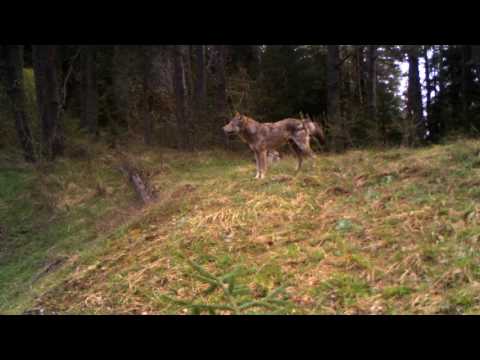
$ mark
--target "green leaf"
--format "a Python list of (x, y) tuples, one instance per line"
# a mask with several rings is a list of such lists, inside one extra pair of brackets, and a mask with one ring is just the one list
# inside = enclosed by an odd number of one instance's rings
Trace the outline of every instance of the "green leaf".
[(195, 279), (201, 280), (210, 284), (213, 286), (220, 286), (220, 285), (217, 279), (213, 279), (209, 277), (204, 276), (199, 274), (192, 274), (192, 277), (197, 278)]

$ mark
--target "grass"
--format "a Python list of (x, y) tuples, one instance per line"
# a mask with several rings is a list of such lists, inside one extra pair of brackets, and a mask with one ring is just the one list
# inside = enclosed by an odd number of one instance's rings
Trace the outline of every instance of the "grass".
[[(32, 308), (43, 308), (46, 312), (99, 314), (114, 313), (180, 314), (190, 313), (189, 301), (208, 306), (226, 301), (222, 291), (205, 292), (209, 285), (197, 277), (185, 259), (193, 261), (211, 274), (221, 277), (239, 267), (238, 284), (246, 290), (245, 301), (259, 300), (281, 286), (285, 289), (284, 304), (277, 310), (284, 314), (443, 314), (480, 312), (480, 207), (479, 202), (480, 142), (468, 140), (419, 149), (359, 150), (341, 154), (323, 154), (305, 163), (304, 172), (294, 176), (295, 160), (288, 157), (273, 165), (266, 179), (259, 181), (253, 179), (255, 169), (251, 157), (216, 150), (187, 154), (164, 149), (146, 149), (139, 146), (128, 149), (133, 159), (150, 172), (150, 180), (158, 193), (158, 202), (143, 209), (137, 206), (134, 195), (122, 175), (114, 169), (111, 154), (97, 143), (89, 160), (64, 159), (50, 169), (14, 168), (0, 173), (2, 236), (0, 259), (0, 313), (19, 313)], [(267, 313), (267, 309), (251, 308), (248, 313)], [(166, 301), (164, 297), (175, 298), (177, 302)]]

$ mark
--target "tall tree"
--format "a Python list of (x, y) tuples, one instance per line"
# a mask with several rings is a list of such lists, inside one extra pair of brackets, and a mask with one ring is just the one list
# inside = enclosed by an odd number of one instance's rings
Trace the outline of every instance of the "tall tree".
[(477, 76), (477, 78), (480, 78), (480, 45), (471, 45), (472, 49), (472, 59), (473, 65), (476, 70)]
[(5, 72), (7, 91), (11, 108), (15, 119), (15, 126), (19, 142), (23, 150), (25, 160), (28, 162), (35, 162), (35, 156), (32, 141), (32, 137), (29, 125), (29, 121), (25, 109), (25, 94), (23, 76), (23, 66), (24, 62), (23, 57), (23, 46), (19, 45), (14, 45), (10, 46), (1, 46), (1, 55), (4, 59), (6, 71)]
[[(215, 106), (216, 114), (216, 120), (213, 125), (215, 130), (220, 128), (227, 121), (228, 117), (228, 107), (226, 87), (226, 52), (227, 50), (225, 45), (217, 45), (213, 47), (214, 55), (214, 69), (216, 77)], [(224, 142), (226, 146), (229, 146), (229, 142), (228, 137), (224, 137)], [(219, 129), (216, 133), (220, 133)]]
[(58, 74), (57, 51), (57, 46), (51, 45), (34, 45), (32, 50), (38, 110), (42, 128), (42, 152), (47, 159), (52, 160), (64, 154), (64, 142), (63, 125), (59, 116), (60, 110)]
[(340, 47), (337, 45), (328, 45), (327, 50), (327, 116), (330, 126), (333, 146), (337, 151), (341, 151), (345, 149), (348, 141), (352, 142), (347, 128), (346, 119), (347, 101), (340, 103), (342, 85), (340, 68), (341, 64), (348, 58), (346, 56), (342, 62), (340, 59)]
[(431, 71), (431, 63), (430, 59), (428, 55), (429, 46), (423, 46), (424, 69), (425, 73), (426, 101), (426, 107), (427, 117), (430, 108), (431, 102), (431, 98), (432, 88), (430, 71)]
[(113, 52), (113, 82), (114, 106), (115, 110), (114, 112), (115, 124), (128, 125), (128, 114), (129, 92), (129, 75), (127, 69), (128, 63), (127, 52), (129, 49), (125, 46), (115, 45)]
[(446, 114), (449, 107), (448, 98), (446, 95), (446, 85), (447, 81), (446, 74), (446, 70), (444, 67), (444, 61), (445, 51), (443, 45), (432, 45), (432, 53), (429, 70), (432, 75), (433, 88), (435, 96), (430, 99), (430, 106), (427, 110), (428, 121), (429, 139), (435, 142), (439, 141), (446, 131), (446, 118), (449, 118)]
[(217, 85), (216, 98), (216, 110), (220, 117), (226, 119), (227, 117), (227, 106), (226, 83), (225, 60), (226, 54), (226, 45), (218, 45), (214, 47), (216, 52), (215, 65), (215, 70), (217, 77)]
[(182, 48), (183, 61), (186, 81), (187, 99), (187, 112), (191, 112), (191, 107), (189, 106), (193, 103), (194, 91), (194, 84), (192, 64), (193, 52), (193, 45), (187, 45)]
[(355, 48), (355, 60), (354, 65), (355, 63), (356, 86), (357, 91), (356, 94), (357, 95), (359, 104), (363, 106), (364, 100), (365, 85), (364, 74), (364, 46), (358, 44)]
[(195, 54), (196, 75), (195, 86), (195, 105), (196, 115), (201, 117), (202, 119), (204, 114), (207, 100), (207, 77), (205, 60), (206, 58), (206, 45), (196, 45), (194, 50)]
[(339, 113), (339, 79), (340, 81), (339, 66), (340, 61), (339, 54), (339, 45), (329, 45), (327, 48), (328, 55), (327, 56), (327, 90), (328, 94), (327, 107), (327, 112), (329, 121), (333, 122), (338, 121)]
[(377, 45), (369, 45), (368, 48), (367, 60), (368, 70), (368, 89), (367, 87), (369, 115), (374, 122), (375, 121), (377, 112)]
[(419, 73), (419, 65), (418, 46), (408, 46), (408, 61), (409, 65), (407, 99), (407, 115), (410, 121), (411, 121), (406, 142), (410, 145), (418, 140), (423, 138), (425, 130), (423, 122), (423, 116), (421, 88)]
[(151, 83), (152, 73), (152, 50), (151, 46), (143, 46), (143, 108), (144, 140), (147, 145), (152, 145), (152, 139), (154, 127), (152, 110), (153, 112), (153, 101), (154, 103), (153, 91)]
[(461, 95), (462, 111), (462, 123), (465, 128), (469, 128), (469, 110), (471, 102), (471, 88), (470, 84), (472, 77), (471, 71), (472, 63), (472, 49), (471, 45), (462, 45), (460, 51), (461, 49), (461, 57), (462, 61), (461, 66), (461, 89), (462, 97)]
[(173, 46), (174, 72), (175, 105), (178, 131), (177, 136), (177, 144), (180, 149), (188, 149), (190, 146), (189, 136), (187, 104), (188, 94), (187, 83), (184, 59), (185, 46), (181, 45)]
[(82, 99), (81, 122), (81, 126), (88, 128), (89, 133), (96, 134), (98, 123), (98, 94), (97, 81), (96, 58), (97, 47), (93, 46), (84, 46), (82, 49), (82, 85)]

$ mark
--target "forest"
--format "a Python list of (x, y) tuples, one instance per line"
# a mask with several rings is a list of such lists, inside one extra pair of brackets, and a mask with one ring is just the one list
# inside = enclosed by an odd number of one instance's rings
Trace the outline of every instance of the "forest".
[[(480, 45), (357, 45), (0, 45), (0, 314), (463, 314), (480, 312), (480, 196), (478, 174), (480, 163)], [(222, 129), (237, 113), (264, 124), (288, 118), (313, 120), (324, 132), (324, 142), (310, 141), (315, 157), (306, 159), (302, 171), (294, 172), (295, 161), (288, 146), (279, 148), (279, 158), (271, 161), (266, 179), (254, 180), (255, 157), (240, 137), (227, 136)]]

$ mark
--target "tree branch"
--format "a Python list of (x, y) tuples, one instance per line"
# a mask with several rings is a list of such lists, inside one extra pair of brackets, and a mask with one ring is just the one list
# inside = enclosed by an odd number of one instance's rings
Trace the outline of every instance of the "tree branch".
[(336, 65), (337, 69), (340, 68), (347, 59), (353, 56), (353, 54), (351, 53), (345, 57), (344, 58), (340, 60), (340, 62)]
[(64, 80), (62, 96), (61, 97), (62, 99), (59, 105), (62, 111), (64, 108), (66, 103), (67, 91), (67, 87), (68, 81), (71, 75), (73, 70), (73, 66), (76, 59), (80, 54), (82, 49), (80, 46), (75, 55), (71, 58), (70, 63), (69, 69), (66, 76)]

